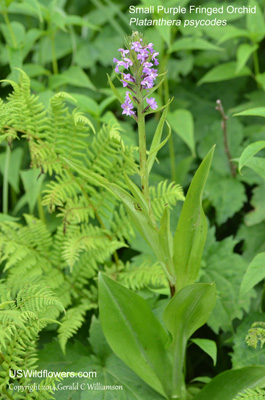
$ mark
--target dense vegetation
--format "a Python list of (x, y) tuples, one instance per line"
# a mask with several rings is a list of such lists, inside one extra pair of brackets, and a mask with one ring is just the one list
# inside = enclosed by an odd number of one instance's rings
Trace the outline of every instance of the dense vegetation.
[[(4, 399), (119, 399), (244, 400), (265, 399), (265, 351), (262, 347), (265, 341), (264, 285), (265, 271), (265, 77), (264, 40), (265, 36), (264, 1), (249, 0), (248, 7), (255, 7), (256, 13), (223, 13), (220, 18), (228, 22), (222, 26), (130, 26), (129, 6), (151, 7), (150, 1), (92, 0), (0, 0), (0, 68), (2, 82), (0, 104), (0, 165), (1, 187), (0, 240), (0, 392)], [(128, 87), (122, 87), (112, 58), (120, 59), (119, 49), (127, 45), (135, 59), (135, 75), (142, 66), (131, 49), (132, 39), (143, 44), (153, 43), (159, 62), (155, 86), (145, 96), (140, 83), (133, 82), (130, 100), (138, 110), (134, 116), (123, 115), (121, 107)], [(37, 370), (83, 372), (83, 377), (15, 376), (18, 370), (29, 371)], [(189, 0), (158, 2), (169, 7), (189, 7)], [(172, 14), (140, 14), (140, 18), (173, 19)], [(123, 386), (123, 390), (93, 389), (87, 385)], [(202, 1), (205, 7), (219, 7), (227, 3)], [(197, 14), (195, 20), (213, 20), (217, 16)], [(145, 118), (147, 154), (141, 142)], [(142, 106), (148, 94), (153, 95), (149, 108)], [(173, 18), (183, 20), (195, 17), (177, 14)], [(128, 39), (135, 29), (141, 33)], [(152, 47), (147, 58), (152, 61)]]

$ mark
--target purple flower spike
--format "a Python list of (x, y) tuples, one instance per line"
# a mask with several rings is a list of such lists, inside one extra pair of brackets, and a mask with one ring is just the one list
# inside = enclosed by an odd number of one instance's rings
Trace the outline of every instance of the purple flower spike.
[(146, 98), (146, 100), (149, 105), (149, 106), (152, 110), (156, 110), (158, 108), (157, 101), (156, 103), (155, 98), (149, 98), (151, 99)]
[[(120, 53), (120, 60), (114, 58), (113, 60), (115, 64), (115, 72), (121, 75), (120, 80), (124, 88), (128, 89), (123, 104), (121, 105), (123, 114), (130, 116), (137, 120), (135, 107), (142, 109), (142, 103), (146, 97), (149, 90), (154, 87), (154, 82), (158, 75), (158, 70), (154, 67), (159, 64), (157, 57), (159, 53), (154, 50), (154, 44), (152, 43), (145, 44), (139, 33), (135, 32), (128, 40), (129, 45), (126, 49), (122, 48), (118, 49)], [(156, 110), (158, 107), (154, 98), (146, 99), (148, 105), (143, 109), (143, 113), (149, 109)]]

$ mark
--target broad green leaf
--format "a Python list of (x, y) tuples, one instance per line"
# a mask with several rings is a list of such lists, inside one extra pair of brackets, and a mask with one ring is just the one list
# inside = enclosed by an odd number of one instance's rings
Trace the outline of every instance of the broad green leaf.
[[(40, 369), (57, 372), (65, 371), (82, 372), (96, 372), (97, 376), (92, 378), (82, 378), (74, 379), (70, 377), (66, 378), (62, 381), (63, 385), (70, 386), (75, 382), (75, 386), (71, 391), (67, 390), (59, 390), (55, 392), (56, 400), (66, 400), (66, 396), (70, 396), (72, 400), (137, 400), (141, 399), (150, 400), (162, 400), (166, 399), (151, 388), (130, 369), (116, 356), (112, 352), (105, 339), (100, 326), (97, 326), (97, 332), (94, 332), (98, 337), (93, 336), (93, 349), (92, 347), (93, 355), (88, 345), (82, 345), (80, 341), (70, 342), (67, 347), (66, 355), (63, 354), (59, 346), (58, 342), (55, 341), (45, 344), (38, 354)], [(97, 390), (98, 385), (111, 386), (122, 386), (123, 390)], [(97, 350), (101, 346), (108, 348), (109, 353), (103, 358)], [(90, 332), (90, 336), (94, 329), (93, 322)], [(76, 380), (79, 384), (77, 388)], [(94, 352), (94, 345), (96, 350)]]
[(122, 97), (118, 91), (115, 86), (112, 82), (108, 74), (107, 73), (108, 81), (108, 82), (110, 86), (112, 91), (119, 101), (121, 103), (125, 102), (124, 101), (124, 97), (123, 99)]
[(165, 395), (168, 391), (169, 379), (171, 368), (166, 350), (169, 340), (169, 336), (163, 327), (153, 314), (147, 303), (143, 298), (109, 278), (99, 273), (99, 301), (100, 319), (105, 336), (110, 346), (116, 355), (148, 384), (160, 394)]
[(30, 16), (38, 18), (40, 22), (43, 22), (42, 11), (43, 10), (45, 9), (44, 4), (40, 6), (40, 2), (37, 0), (25, 0), (21, 3), (16, 1), (17, 2), (12, 2), (12, 4), (9, 8), (8, 12), (11, 13), (21, 15)]
[(89, 335), (89, 341), (91, 345), (93, 352), (99, 359), (103, 360), (107, 358), (111, 353), (112, 355), (112, 351), (105, 339), (101, 324), (99, 320), (99, 318), (98, 320), (94, 314), (92, 318), (90, 326)]
[(29, 29), (26, 33), (25, 38), (23, 44), (22, 55), (23, 53), (23, 59), (25, 59), (25, 58), (32, 49), (36, 41), (43, 35), (44, 35), (43, 31), (39, 29), (33, 28), (34, 29)]
[(236, 235), (236, 239), (243, 242), (243, 254), (244, 258), (250, 263), (257, 254), (261, 252), (265, 252), (265, 222), (255, 225), (251, 226), (241, 225)]
[(249, 109), (241, 112), (239, 113), (234, 114), (234, 116), (256, 116), (265, 117), (265, 107), (257, 107), (255, 108)]
[(167, 254), (165, 254), (164, 249), (160, 246), (158, 232), (151, 222), (150, 216), (148, 212), (148, 207), (144, 198), (142, 194), (138, 188), (131, 182), (127, 180), (129, 187), (132, 192), (136, 197), (131, 196), (128, 192), (121, 188), (117, 185), (110, 183), (105, 180), (103, 184), (109, 190), (121, 200), (127, 211), (133, 223), (137, 230), (152, 249), (157, 258), (161, 263), (169, 280), (173, 284), (175, 281), (175, 274), (172, 263), (168, 263)]
[(237, 394), (247, 388), (263, 387), (265, 384), (265, 366), (252, 366), (249, 367), (233, 370), (226, 371), (218, 375), (208, 384), (201, 390), (197, 396), (195, 396), (194, 400), (233, 400), (237, 395)]
[(254, 171), (265, 180), (265, 158), (257, 157), (253, 157), (249, 159), (245, 165), (246, 166), (250, 168)]
[[(258, 186), (253, 189), (253, 195), (250, 202), (253, 209), (245, 215), (245, 224), (248, 226), (259, 224), (261, 222), (265, 220), (265, 209), (264, 205), (265, 193), (265, 181), (263, 184)], [(264, 167), (263, 171), (265, 177), (265, 159), (261, 159), (264, 161)]]
[(1, 213), (0, 214), (0, 223), (8, 221), (19, 221), (19, 218), (13, 217), (9, 215)]
[(50, 71), (44, 68), (42, 65), (38, 64), (29, 63), (23, 65), (23, 71), (31, 78), (43, 75), (50, 75)]
[(182, 384), (184, 359), (185, 355), (187, 342), (193, 333), (206, 323), (215, 305), (216, 297), (216, 291), (215, 284), (202, 284), (198, 283), (196, 284), (186, 286), (177, 292), (171, 300), (164, 311), (163, 318), (166, 327), (172, 336), (172, 342), (171, 349), (173, 353), (172, 389), (172, 394), (179, 397)]
[(260, 73), (262, 74), (257, 74), (256, 77), (256, 79), (258, 83), (264, 91), (265, 89), (265, 73)]
[(256, 255), (256, 256), (251, 262), (248, 267), (243, 279), (240, 290), (242, 295), (244, 295), (250, 290), (257, 284), (265, 278), (265, 267), (264, 269), (265, 261), (265, 252)]
[(164, 140), (161, 144), (161, 139), (164, 125), (166, 118), (168, 108), (169, 107), (165, 108), (161, 116), (157, 127), (154, 135), (152, 141), (150, 148), (148, 157), (147, 162), (148, 173), (150, 174), (151, 170), (156, 158), (158, 152), (162, 146), (161, 145), (165, 142)]
[[(13, 48), (17, 48), (19, 46), (24, 43), (25, 37), (25, 27), (20, 23), (16, 21), (14, 21), (10, 23), (10, 30), (6, 24), (0, 24), (1, 30), (4, 36), (6, 42), (9, 46)], [(12, 36), (11, 34), (11, 29), (13, 34)]]
[(216, 221), (218, 225), (220, 225), (225, 222), (237, 212), (242, 209), (243, 205), (247, 201), (247, 197), (245, 192), (245, 188), (244, 184), (235, 178), (231, 176), (225, 177), (216, 172), (210, 174), (207, 182), (206, 187), (207, 197), (215, 209), (216, 215)]
[[(72, 53), (73, 49), (73, 44), (71, 40), (69, 40), (69, 34), (61, 31), (58, 31), (55, 36), (55, 49), (57, 60), (58, 60), (67, 55)], [(42, 64), (44, 65), (52, 62), (52, 52), (51, 41), (49, 37), (46, 35), (41, 38), (41, 39), (36, 49), (36, 56), (35, 56), (37, 60), (42, 60)]]
[(247, 62), (252, 53), (257, 50), (258, 46), (256, 45), (251, 45), (247, 43), (244, 43), (239, 46), (237, 50), (237, 64), (236, 73), (240, 72)]
[(170, 229), (170, 211), (167, 206), (165, 209), (160, 221), (160, 227), (158, 232), (159, 242), (160, 247), (163, 252), (164, 256), (164, 262), (168, 271), (174, 271), (174, 267), (172, 258), (173, 254), (173, 238)]
[(207, 323), (216, 334), (221, 328), (224, 332), (233, 331), (233, 320), (238, 319), (242, 319), (244, 315), (244, 311), (248, 312), (252, 297), (256, 295), (253, 289), (245, 295), (240, 295), (240, 286), (248, 264), (241, 255), (234, 253), (234, 247), (238, 242), (231, 237), (223, 239), (222, 241), (216, 241), (213, 227), (209, 232), (203, 256), (202, 266), (200, 281), (207, 283), (215, 282), (217, 290), (216, 306)]
[(251, 326), (255, 322), (265, 322), (265, 313), (252, 312), (245, 316), (245, 317), (241, 324), (237, 328), (235, 333), (233, 336), (233, 352), (231, 352), (232, 360), (232, 368), (240, 368), (249, 366), (254, 365), (265, 365), (265, 355), (264, 346), (263, 349), (260, 345), (255, 349), (247, 345), (246, 341), (246, 337)]
[[(19, 173), (22, 161), (23, 156), (23, 152), (22, 148), (16, 148), (10, 152), (10, 158), (8, 174), (8, 181), (16, 193), (19, 193), (19, 180), (20, 178)], [(6, 153), (2, 153), (1, 155), (0, 153), (0, 170), (2, 174), (4, 174)]]
[(64, 19), (64, 24), (67, 25), (74, 25), (87, 27), (93, 30), (101, 30), (97, 26), (91, 23), (84, 18), (80, 16), (76, 15), (66, 15)]
[(143, 194), (137, 185), (126, 175), (125, 176), (125, 180), (127, 184), (128, 188), (131, 192), (138, 203), (139, 203), (136, 208), (139, 210), (141, 209), (143, 211), (147, 214), (148, 214), (148, 205), (145, 198)]
[[(95, 100), (94, 100), (90, 97), (86, 95), (78, 93), (72, 93), (71, 91), (71, 95), (77, 100), (77, 103), (75, 102), (72, 103), (79, 106), (78, 107), (81, 111), (86, 112), (95, 116), (99, 116), (100, 113), (99, 106), (96, 102)], [(71, 99), (70, 102), (72, 102)]]
[(253, 42), (259, 42), (264, 38), (265, 34), (265, 25), (264, 14), (259, 5), (257, 1), (253, 0), (250, 0), (248, 5), (252, 8), (255, 7), (255, 13), (247, 13), (246, 18), (246, 22), (247, 30), (249, 31), (250, 37)]
[(192, 36), (193, 37), (186, 37), (176, 40), (174, 44), (169, 49), (170, 53), (177, 52), (175, 51), (192, 50), (209, 50), (222, 51), (223, 49), (219, 47), (204, 39)]
[(14, 210), (14, 215), (26, 204), (28, 204), (30, 213), (32, 214), (36, 205), (41, 189), (44, 178), (44, 174), (40, 175), (40, 169), (31, 169), (27, 171), (21, 171), (20, 173), (23, 184), (25, 190), (25, 194), (19, 200)]
[(204, 339), (198, 338), (196, 339), (191, 339), (190, 341), (197, 345), (199, 347), (207, 354), (212, 358), (214, 367), (216, 365), (217, 355), (217, 346), (214, 340)]
[(194, 130), (194, 127), (193, 116), (190, 111), (183, 109), (178, 109), (173, 112), (168, 114), (168, 120), (171, 125), (173, 130), (187, 145), (191, 151), (191, 152), (194, 158), (196, 154), (195, 151)]
[(265, 148), (265, 141), (258, 141), (247, 146), (242, 153), (239, 159), (239, 168), (238, 166), (239, 172), (242, 170), (243, 166), (247, 164), (250, 159), (261, 150), (264, 148)]
[(184, 286), (194, 282), (198, 276), (203, 250), (207, 235), (207, 223), (202, 206), (202, 200), (203, 192), (209, 172), (214, 150), (214, 146), (205, 157), (195, 174), (193, 178), (186, 197), (181, 213), (174, 238), (174, 254), (173, 258), (177, 280), (178, 290)]
[(204, 83), (214, 82), (218, 82), (232, 79), (244, 76), (248, 76), (251, 75), (251, 70), (247, 67), (246, 66), (241, 69), (238, 73), (236, 72), (237, 64), (236, 62), (227, 62), (216, 66), (209, 71), (202, 77), (198, 83), (198, 85), (200, 85)]
[(69, 69), (62, 73), (58, 75), (52, 75), (49, 80), (49, 85), (51, 89), (55, 89), (59, 87), (60, 86), (68, 84), (73, 86), (85, 88), (93, 90), (95, 89), (94, 85), (92, 83), (89, 78), (81, 68), (77, 66), (71, 66)]
[(224, 30), (222, 27), (223, 34), (220, 38), (218, 42), (218, 44), (221, 44), (228, 40), (243, 37), (248, 37), (249, 35), (248, 31), (243, 29), (240, 29), (232, 25), (229, 25), (224, 28)]

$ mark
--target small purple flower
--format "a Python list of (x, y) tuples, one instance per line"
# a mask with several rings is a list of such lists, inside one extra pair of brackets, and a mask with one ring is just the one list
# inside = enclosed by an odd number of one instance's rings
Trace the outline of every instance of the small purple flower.
[[(128, 66), (132, 66), (133, 64), (131, 60), (132, 59), (126, 58), (124, 58), (124, 62), (125, 60)], [(128, 67), (127, 68), (128, 70)]]
[(123, 109), (122, 115), (123, 114), (130, 116), (135, 114), (135, 111), (132, 111), (133, 107), (134, 107), (133, 104), (125, 101), (121, 106)]
[(142, 50), (142, 44), (141, 46), (140, 42), (136, 41), (137, 42), (132, 42), (132, 44), (131, 49), (135, 51), (136, 52), (140, 52), (141, 48)]
[(149, 55), (148, 51), (144, 49), (143, 49), (139, 51), (141, 52), (137, 55), (137, 59), (141, 61), (141, 63), (144, 63), (147, 59)]
[(127, 82), (122, 79), (121, 80), (121, 81), (123, 85), (123, 87), (127, 87), (128, 86), (128, 82)]
[(123, 58), (125, 57), (125, 55), (130, 53), (130, 51), (128, 50), (126, 50), (122, 48), (118, 49), (118, 51), (120, 51)]
[(159, 63), (156, 57), (158, 54), (159, 56), (159, 52), (156, 52), (152, 54), (152, 60), (154, 61), (154, 65), (156, 66), (160, 64)]
[(122, 83), (123, 83), (123, 87), (124, 87), (128, 86), (128, 82), (130, 82), (134, 83), (135, 81), (131, 74), (123, 74), (123, 79), (121, 79)]
[(149, 50), (151, 54), (154, 52), (153, 46), (155, 45), (152, 43), (150, 43), (146, 46), (144, 47)]
[(148, 75), (149, 75), (150, 78), (155, 79), (158, 75), (157, 70), (155, 69), (151, 69)]
[[(124, 66), (126, 70), (127, 69), (129, 68), (129, 63), (127, 62), (125, 63), (124, 61), (120, 61), (115, 58), (113, 58), (113, 62), (117, 63), (116, 68), (115, 66), (115, 71), (116, 73), (120, 73), (119, 68), (119, 66)], [(131, 60), (127, 59), (124, 60), (129, 60), (131, 63)]]
[(146, 67), (143, 68), (143, 73), (146, 74), (150, 75), (152, 70), (150, 68)]
[(131, 97), (131, 93), (128, 91), (126, 91), (125, 102), (132, 102), (130, 95)]
[(146, 88), (152, 88), (154, 84), (153, 79), (148, 76), (144, 78), (141, 82), (141, 84), (143, 87), (146, 86)]
[(130, 116), (134, 115), (135, 113), (135, 111), (133, 111), (134, 106), (131, 99), (129, 90), (126, 92), (125, 101), (121, 106), (123, 110), (122, 114), (124, 114)]
[(153, 66), (154, 65), (150, 62), (145, 62), (144, 61), (143, 66), (149, 68)]
[(134, 82), (135, 81), (133, 77), (132, 78), (131, 74), (123, 74), (123, 79), (128, 80), (126, 81)]
[(146, 100), (149, 105), (149, 106), (152, 110), (156, 110), (158, 108), (157, 101), (156, 103), (155, 98), (149, 98), (151, 99), (146, 98)]

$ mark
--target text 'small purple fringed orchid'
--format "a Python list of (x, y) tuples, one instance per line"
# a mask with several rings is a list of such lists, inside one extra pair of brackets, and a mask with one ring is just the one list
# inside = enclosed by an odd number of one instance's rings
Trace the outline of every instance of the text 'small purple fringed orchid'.
[(158, 70), (152, 67), (159, 65), (159, 63), (156, 56), (160, 53), (154, 51), (152, 43), (145, 45), (142, 38), (138, 34), (134, 35), (134, 39), (128, 40), (127, 49), (120, 48), (118, 51), (121, 53), (121, 61), (115, 58), (112, 60), (116, 63), (115, 72), (121, 74), (121, 81), (124, 87), (128, 89), (126, 93), (125, 101), (121, 106), (123, 110), (122, 114), (136, 117), (134, 107), (142, 101), (146, 101), (146, 106), (143, 110), (144, 113), (150, 108), (155, 111), (158, 107), (155, 98), (147, 98), (150, 89), (154, 87), (154, 82), (158, 74)]

